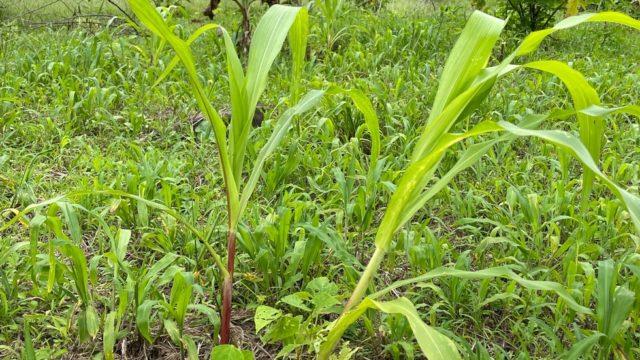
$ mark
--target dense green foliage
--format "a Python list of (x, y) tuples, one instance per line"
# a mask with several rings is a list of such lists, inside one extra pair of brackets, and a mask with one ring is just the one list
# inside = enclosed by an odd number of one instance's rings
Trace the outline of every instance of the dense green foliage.
[[(639, 32), (615, 24), (583, 24), (545, 40), (539, 50), (516, 59), (521, 68), (506, 67), (460, 116), (452, 117), (447, 129), (434, 128), (460, 92), (482, 84), (486, 62), (467, 53), (467, 73), (447, 72), (446, 57), (465, 58), (464, 48), (454, 49), (455, 40), (482, 30), (463, 32), (466, 22), (481, 21), (466, 2), (440, 7), (404, 8), (400, 2), (366, 10), (346, 1), (322, 1), (310, 10), (307, 63), (300, 65), (299, 37), (291, 36), (256, 96), (233, 80), (253, 76), (251, 53), (246, 64), (228, 66), (232, 37), (212, 26), (192, 42), (193, 70), (172, 60), (182, 45), (176, 38), (132, 34), (125, 25), (91, 33), (81, 29), (29, 30), (14, 25), (1, 28), (0, 63), (0, 358), (118, 357), (162, 357), (269, 358), (276, 355), (310, 359), (342, 337), (335, 354), (341, 358), (407, 358), (459, 353), (464, 357), (487, 358), (627, 357), (640, 357), (640, 243), (632, 206), (640, 184), (640, 130), (636, 108), (612, 109), (640, 100)], [(238, 254), (235, 260), (232, 341), (237, 347), (217, 346), (228, 233), (237, 235)], [(185, 40), (197, 29), (189, 17), (202, 7), (196, 1), (179, 14), (161, 10), (174, 35)], [(491, 68), (506, 60), (522, 39), (501, 37), (496, 19), (497, 44), (484, 47)], [(608, 177), (603, 180), (586, 173), (571, 152), (598, 165)], [(231, 6), (222, 8), (217, 20), (228, 29), (236, 29), (239, 19)], [(362, 283), (368, 298), (347, 302), (364, 271), (375, 280)], [(374, 273), (364, 270), (377, 246), (385, 251)], [(264, 123), (236, 132), (251, 122), (260, 97)], [(235, 192), (238, 210), (229, 205), (229, 182), (250, 193)], [(231, 137), (227, 178), (219, 158)], [(311, 92), (315, 108), (295, 105), (312, 89), (327, 91)], [(566, 130), (563, 134), (517, 128), (513, 125)], [(397, 194), (413, 188), (410, 199), (429, 200), (403, 203)], [(256, 5), (254, 25), (268, 9)], [(570, 64), (569, 69), (540, 59), (555, 59)], [(335, 323), (347, 303), (354, 308)], [(629, 191), (629, 197), (621, 196), (614, 183)], [(469, 168), (458, 160), (476, 157)], [(201, 121), (198, 106), (212, 122)], [(335, 326), (358, 320), (361, 326)]]
[(472, 2), (475, 7), (481, 9), (488, 10), (503, 18), (510, 18), (509, 27), (523, 33), (537, 30), (548, 27), (564, 15), (568, 16), (575, 15), (581, 11), (623, 10), (631, 15), (636, 15), (640, 9), (640, 4), (635, 4), (626, 0), (473, 0)]

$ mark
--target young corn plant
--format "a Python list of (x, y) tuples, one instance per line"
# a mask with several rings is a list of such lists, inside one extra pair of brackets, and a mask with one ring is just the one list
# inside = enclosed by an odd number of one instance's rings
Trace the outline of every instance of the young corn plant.
[[(456, 345), (448, 337), (422, 322), (412, 302), (403, 297), (386, 302), (376, 300), (394, 289), (444, 276), (450, 276), (468, 279), (508, 278), (529, 289), (553, 291), (573, 310), (584, 314), (593, 314), (592, 310), (577, 303), (562, 285), (553, 282), (528, 280), (516, 275), (509, 267), (496, 267), (473, 272), (447, 268), (439, 268), (417, 278), (400, 281), (382, 290), (365, 297), (371, 283), (392, 243), (393, 237), (427, 201), (446, 186), (458, 173), (474, 164), (496, 144), (523, 136), (539, 138), (556, 146), (561, 153), (575, 157), (584, 167), (582, 199), (588, 199), (595, 177), (599, 178), (624, 204), (635, 227), (640, 232), (640, 198), (617, 185), (598, 169), (598, 160), (602, 147), (604, 128), (604, 116), (614, 113), (625, 112), (640, 116), (640, 107), (632, 105), (615, 108), (601, 108), (598, 95), (581, 74), (567, 64), (553, 60), (536, 61), (522, 64), (512, 64), (515, 60), (535, 51), (546, 37), (558, 31), (588, 22), (610, 22), (624, 25), (640, 30), (640, 21), (620, 13), (610, 12), (580, 15), (563, 20), (552, 28), (534, 32), (527, 36), (518, 47), (497, 66), (487, 67), (492, 51), (505, 25), (504, 21), (477, 11), (470, 18), (451, 52), (443, 70), (434, 102), (422, 134), (416, 139), (412, 155), (387, 206), (375, 237), (375, 250), (339, 318), (331, 324), (326, 339), (320, 348), (319, 358), (328, 360), (346, 329), (369, 309), (405, 316), (421, 349), (429, 359), (453, 359), (460, 358)], [(535, 129), (547, 116), (535, 116), (517, 125), (507, 122), (482, 121), (463, 133), (449, 132), (457, 122), (470, 116), (488, 96), (495, 83), (501, 78), (518, 69), (532, 69), (552, 74), (562, 81), (571, 95), (573, 107), (565, 112), (577, 116), (579, 128), (579, 138), (565, 131)], [(464, 151), (454, 166), (437, 179), (434, 175), (446, 151), (459, 142), (485, 134), (505, 133), (499, 137), (473, 144)]]
[[(178, 38), (167, 25), (149, 0), (129, 0), (130, 7), (143, 25), (173, 48), (177, 54), (159, 79), (164, 78), (180, 61), (186, 70), (193, 94), (201, 111), (211, 123), (218, 151), (227, 200), (227, 266), (223, 267), (216, 261), (222, 274), (223, 286), (220, 342), (224, 344), (229, 343), (233, 285), (233, 277), (236, 248), (236, 236), (239, 222), (256, 187), (266, 159), (277, 148), (296, 116), (313, 108), (321, 99), (323, 91), (312, 91), (302, 97), (296, 105), (289, 109), (275, 122), (274, 131), (259, 153), (247, 178), (243, 177), (245, 157), (252, 126), (252, 121), (259, 100), (267, 85), (269, 71), (281, 50), (288, 35), (293, 64), (291, 84), (299, 84), (305, 55), (308, 17), (306, 8), (273, 5), (264, 15), (256, 27), (248, 56), (246, 70), (242, 66), (231, 38), (225, 29), (215, 24), (208, 24), (195, 31), (186, 41)], [(198, 76), (195, 61), (188, 45), (205, 32), (217, 28), (224, 38), (230, 91), (231, 119), (228, 127), (206, 97), (205, 89)], [(298, 101), (298, 87), (292, 85), (293, 101)]]

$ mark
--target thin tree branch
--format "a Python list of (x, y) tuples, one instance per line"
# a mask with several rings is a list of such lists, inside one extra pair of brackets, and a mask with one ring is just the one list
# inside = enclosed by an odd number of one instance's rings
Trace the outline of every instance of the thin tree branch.
[[(136, 20), (129, 15), (126, 11), (115, 2), (112, 0), (106, 0), (115, 7), (131, 21), (132, 23), (137, 25), (137, 24)], [(134, 28), (135, 31), (138, 32), (137, 29)]]

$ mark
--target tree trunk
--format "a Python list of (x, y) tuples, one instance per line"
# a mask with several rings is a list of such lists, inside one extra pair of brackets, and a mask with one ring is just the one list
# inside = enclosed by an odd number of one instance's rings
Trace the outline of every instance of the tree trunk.
[(210, 0), (210, 2), (207, 8), (203, 11), (203, 14), (211, 19), (215, 18), (214, 17), (214, 11), (218, 8), (220, 1), (221, 0)]
[(251, 39), (251, 28), (249, 10), (247, 7), (242, 9), (242, 32), (241, 37), (239, 43), (241, 50), (244, 54), (247, 54), (249, 50)]

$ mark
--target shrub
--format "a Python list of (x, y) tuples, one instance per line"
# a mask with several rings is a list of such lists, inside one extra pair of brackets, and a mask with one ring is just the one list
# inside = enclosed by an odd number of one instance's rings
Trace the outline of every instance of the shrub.
[(569, 3), (565, 0), (506, 0), (499, 3), (498, 10), (505, 18), (510, 17), (510, 26), (520, 31), (525, 32), (538, 30), (545, 27), (553, 21), (557, 15), (562, 14)]

